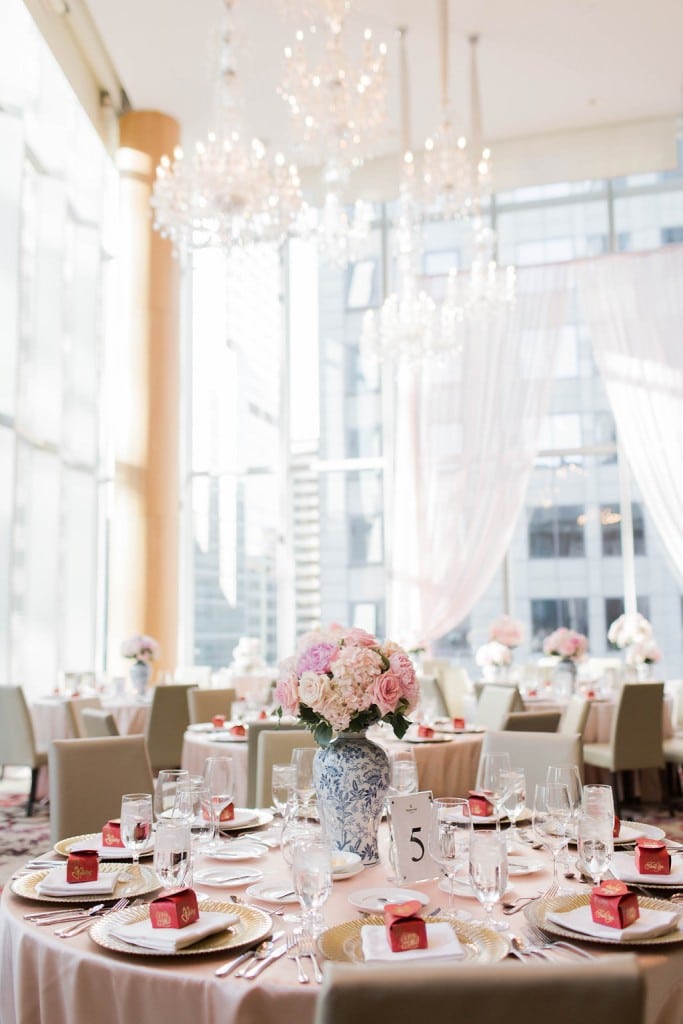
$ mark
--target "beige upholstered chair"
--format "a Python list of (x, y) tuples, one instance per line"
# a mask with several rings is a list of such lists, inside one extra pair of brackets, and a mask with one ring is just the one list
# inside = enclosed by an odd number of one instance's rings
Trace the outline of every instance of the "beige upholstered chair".
[(419, 675), (420, 699), (423, 710), (430, 705), (436, 716), (444, 717), (448, 715), (448, 711), (445, 700), (437, 679), (436, 675)]
[(490, 731), (484, 735), (480, 758), (480, 763), (486, 753), (509, 752), (512, 767), (524, 768), (526, 783), (527, 806), (533, 807), (535, 785), (545, 783), (548, 765), (575, 765), (583, 778), (583, 761), (581, 753), (581, 740), (579, 736), (563, 736), (557, 733), (531, 732)]
[(469, 679), (466, 669), (447, 666), (440, 671), (439, 681), (449, 716), (454, 717), (464, 717), (464, 700), (470, 688)]
[(99, 738), (109, 736), (116, 736), (120, 735), (116, 721), (112, 713), (102, 709), (92, 708), (87, 708), (82, 711), (81, 718), (85, 733), (85, 737), (94, 738)]
[(635, 953), (617, 954), (588, 963), (529, 963), (521, 970), (519, 964), (503, 963), (488, 965), (409, 963), (400, 967), (366, 964), (360, 972), (355, 964), (327, 963), (323, 982), (318, 999), (314, 1024), (375, 1024), (379, 1021), (390, 1021), (394, 1024), (413, 1024), (418, 1020), (451, 1022), (457, 1018), (483, 1024), (496, 1024), (511, 1019), (529, 1024), (586, 1024), (613, 1020), (623, 1024), (644, 1024), (644, 986)]
[(53, 842), (72, 836), (99, 831), (107, 820), (120, 814), (121, 798), (124, 793), (141, 792), (153, 794), (153, 777), (144, 737), (140, 735), (89, 739), (54, 740), (50, 745), (49, 752), (51, 838)]
[(188, 691), (194, 684), (174, 684), (154, 687), (152, 703), (146, 729), (146, 737), (150, 760), (154, 774), (163, 769), (180, 768), (184, 733), (189, 723)]
[(315, 747), (316, 743), (309, 731), (302, 729), (290, 729), (285, 731), (271, 730), (264, 730), (259, 733), (257, 745), (256, 793), (254, 807), (269, 807), (272, 802), (272, 766), (276, 763), (290, 763), (292, 751), (298, 747)]
[(235, 688), (209, 689), (195, 688), (188, 690), (188, 706), (190, 723), (209, 722), (214, 715), (221, 714), (230, 717), (232, 704), (237, 698)]
[(0, 765), (27, 766), (31, 768), (31, 781), (27, 807), (27, 816), (33, 813), (39, 768), (47, 763), (47, 751), (37, 749), (32, 721), (23, 690), (20, 686), (0, 686)]
[(560, 711), (523, 711), (521, 712), (513, 712), (508, 715), (503, 729), (507, 731), (540, 732), (556, 733), (562, 716)]
[(300, 733), (307, 733), (307, 730), (303, 730), (300, 723), (279, 723), (277, 718), (272, 718), (261, 721), (249, 722), (248, 735), (247, 764), (247, 807), (255, 806), (256, 794), (256, 785), (258, 754), (258, 741), (260, 733), (267, 730), (281, 732), (296, 730)]
[(491, 684), (487, 684), (483, 688), (477, 704), (476, 715), (476, 723), (489, 729), (496, 730), (502, 730), (510, 713), (523, 710), (523, 703), (516, 687)]
[(587, 699), (578, 694), (574, 694), (570, 698), (559, 725), (558, 732), (564, 735), (572, 735), (576, 734), (583, 736), (590, 711), (590, 704)]
[[(609, 741), (605, 743), (589, 743), (584, 745), (584, 760), (586, 764), (605, 769), (611, 773), (616, 805), (620, 804), (619, 788), (616, 784), (620, 775), (626, 787), (628, 779), (622, 774), (649, 768), (659, 768), (661, 780), (667, 802), (669, 802), (669, 789), (664, 766), (662, 726), (663, 683), (626, 683), (620, 688), (612, 721)], [(628, 798), (630, 794), (627, 789), (624, 795)]]
[(74, 738), (83, 738), (87, 735), (82, 717), (82, 712), (86, 709), (101, 709), (102, 703), (100, 697), (84, 697), (82, 698), (72, 698), (66, 701), (65, 705), (69, 722), (71, 735)]

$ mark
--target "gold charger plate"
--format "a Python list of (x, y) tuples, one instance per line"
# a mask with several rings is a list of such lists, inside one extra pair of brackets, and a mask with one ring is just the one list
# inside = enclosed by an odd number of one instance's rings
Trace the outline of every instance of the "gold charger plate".
[(265, 912), (254, 907), (211, 900), (200, 900), (199, 905), (200, 911), (236, 914), (241, 920), (229, 928), (200, 940), (191, 946), (171, 952), (150, 949), (128, 943), (112, 934), (113, 928), (142, 921), (149, 917), (149, 906), (145, 905), (128, 908), (95, 920), (89, 931), (90, 938), (103, 948), (117, 952), (141, 956), (189, 956), (215, 952), (238, 952), (243, 948), (258, 944), (272, 932), (272, 918)]
[(136, 897), (150, 893), (161, 887), (156, 873), (149, 867), (140, 866), (140, 883), (133, 889), (128, 890), (131, 883), (125, 878), (131, 864), (106, 862), (100, 864), (99, 870), (103, 873), (120, 872), (123, 877), (117, 883), (111, 894), (93, 893), (76, 893), (72, 896), (64, 895), (57, 896), (41, 895), (36, 890), (40, 882), (49, 874), (52, 869), (40, 870), (14, 879), (9, 887), (14, 894), (30, 900), (41, 902), (67, 904), (76, 903), (80, 904), (95, 903), (117, 899), (124, 895)]
[[(683, 933), (675, 926), (672, 931), (662, 935), (632, 939), (606, 938), (589, 935), (578, 931), (563, 927), (547, 919), (546, 914), (549, 909), (553, 911), (569, 911), (589, 904), (589, 893), (557, 897), (550, 900), (538, 900), (525, 908), (524, 913), (528, 920), (545, 932), (575, 941), (615, 945), (623, 947), (679, 944), (683, 942)], [(641, 907), (648, 909), (668, 911), (676, 909), (671, 902), (639, 895), (638, 900)]]
[[(78, 843), (87, 841), (91, 841), (96, 848), (101, 847), (101, 833), (94, 833), (70, 837), (60, 840), (53, 845), (54, 852), (67, 858), (73, 846)], [(148, 858), (153, 856), (153, 847), (147, 851), (140, 854), (141, 859)], [(132, 853), (129, 852), (127, 857), (119, 856), (115, 859), (119, 862), (125, 862), (132, 859)], [(119, 850), (122, 848), (115, 848)]]
[[(504, 959), (508, 955), (509, 947), (505, 937), (479, 922), (455, 921), (452, 926), (464, 950), (464, 957), (458, 958), (456, 962), (468, 962), (491, 963)], [(361, 928), (366, 925), (384, 925), (384, 917), (377, 915), (366, 915), (362, 920), (356, 919), (328, 929), (318, 938), (318, 947), (321, 953), (327, 959), (335, 961), (364, 963), (361, 941)], [(443, 918), (430, 918), (430, 921), (443, 921)]]

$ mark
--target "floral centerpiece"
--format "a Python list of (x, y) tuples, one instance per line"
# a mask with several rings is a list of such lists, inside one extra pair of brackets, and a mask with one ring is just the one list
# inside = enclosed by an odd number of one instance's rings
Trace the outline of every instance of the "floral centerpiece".
[(345, 628), (334, 625), (325, 631), (307, 633), (299, 640), (297, 653), (281, 663), (275, 693), (281, 712), (298, 717), (322, 747), (329, 744), (335, 733), (364, 731), (375, 722), (384, 721), (390, 724), (398, 738), (402, 738), (411, 722), (404, 716), (415, 708), (420, 693), (413, 665), (405, 650), (391, 641), (379, 642), (376, 637), (359, 628)]
[(410, 724), (406, 716), (417, 706), (419, 689), (413, 665), (405, 650), (391, 641), (382, 642), (362, 629), (332, 625), (326, 630), (306, 634), (300, 639), (296, 654), (281, 664), (275, 695), (280, 705), (279, 712), (296, 716), (312, 733), (319, 746), (313, 761), (313, 777), (320, 817), (328, 839), (334, 848), (358, 853), (365, 865), (378, 861), (377, 831), (389, 782), (389, 761), (384, 749), (364, 736), (367, 728), (376, 722), (387, 722), (400, 739)]
[(543, 650), (546, 655), (556, 656), (562, 659), (574, 662), (582, 660), (586, 655), (588, 648), (587, 636), (565, 627), (560, 627), (547, 636), (543, 643)]
[(651, 640), (653, 635), (652, 627), (648, 620), (640, 613), (624, 613), (611, 623), (607, 636), (610, 643), (621, 649), (630, 647)]
[(491, 624), (489, 628), (489, 640), (494, 641), (509, 648), (514, 648), (518, 646), (523, 642), (524, 636), (524, 628), (522, 623), (508, 615), (502, 615)]
[(143, 634), (133, 634), (122, 643), (121, 653), (124, 657), (134, 660), (130, 672), (131, 684), (140, 697), (144, 695), (151, 673), (151, 662), (158, 658), (160, 651), (159, 644), (153, 637)]
[(661, 652), (656, 643), (652, 640), (644, 640), (629, 646), (626, 657), (626, 663), (630, 666), (636, 667), (640, 665), (653, 665), (661, 660)]
[(509, 666), (512, 661), (512, 655), (510, 647), (496, 640), (492, 640), (478, 648), (475, 657), (476, 665), (482, 668), (497, 668)]

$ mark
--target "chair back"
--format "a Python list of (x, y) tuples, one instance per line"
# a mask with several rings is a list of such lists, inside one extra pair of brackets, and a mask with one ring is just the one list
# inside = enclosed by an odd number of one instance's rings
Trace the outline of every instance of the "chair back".
[(539, 732), (556, 733), (562, 716), (561, 711), (523, 711), (509, 713), (504, 727), (505, 731)]
[(518, 767), (524, 770), (526, 782), (527, 806), (532, 807), (536, 785), (545, 783), (548, 765), (575, 765), (579, 770), (579, 774), (583, 779), (583, 761), (581, 740), (579, 736), (564, 736), (557, 733), (500, 731), (489, 731), (484, 734), (480, 758), (480, 764), (486, 753), (509, 752), (512, 767)]
[(626, 683), (621, 687), (613, 717), (609, 742), (612, 749), (612, 768), (613, 772), (663, 766), (663, 699), (664, 683), (647, 682), (643, 683)]
[(100, 697), (85, 697), (81, 698), (71, 698), (66, 701), (66, 709), (72, 738), (83, 738), (88, 735), (86, 731), (82, 716), (82, 712), (86, 709), (101, 709), (102, 703)]
[(464, 717), (464, 705), (465, 697), (470, 691), (470, 681), (466, 669), (448, 666), (441, 670), (439, 682), (447, 708), (448, 716), (453, 717)]
[(100, 708), (84, 708), (81, 714), (81, 718), (85, 732), (85, 737), (91, 738), (95, 738), (120, 735), (116, 721), (112, 713)]
[(449, 715), (442, 691), (435, 675), (421, 675), (418, 677), (420, 690), (420, 700), (423, 711), (430, 703), (436, 717), (443, 717)]
[(150, 760), (154, 774), (163, 769), (180, 768), (184, 733), (189, 723), (188, 691), (193, 684), (173, 684), (154, 687), (152, 703), (146, 729), (146, 737)]
[(583, 736), (590, 711), (591, 706), (588, 700), (579, 694), (574, 694), (570, 698), (559, 725), (558, 732), (564, 735), (573, 735), (577, 734)]
[[(275, 718), (270, 718), (265, 720), (250, 722), (248, 728), (247, 755), (247, 807), (255, 807), (256, 793), (256, 784), (258, 757), (258, 742), (260, 733), (264, 731), (272, 731), (283, 732), (294, 730), (301, 732), (302, 728), (301, 723), (297, 722), (286, 723), (280, 722)], [(268, 799), (268, 805), (272, 802)]]
[(207, 689), (196, 687), (188, 690), (187, 697), (188, 701), (189, 719), (191, 724), (210, 721), (214, 715), (222, 714), (230, 719), (232, 704), (237, 698), (235, 688)]
[(592, 962), (531, 962), (523, 969), (509, 962), (487, 965), (462, 963), (454, 971), (450, 965), (424, 963), (403, 965), (400, 971), (391, 966), (368, 964), (359, 972), (358, 965), (328, 962), (317, 1003), (314, 1024), (375, 1024), (379, 1020), (391, 1020), (393, 1024), (414, 1024), (415, 1020), (454, 1020), (454, 1007), (473, 1008), (468, 1018), (480, 1024), (499, 1024), (511, 1016), (528, 1024), (574, 1024), (578, 1021), (618, 1020), (620, 1024), (644, 1024), (644, 985), (635, 953), (615, 953)]
[(305, 729), (290, 729), (282, 731), (274, 729), (260, 731), (258, 735), (257, 748), (256, 791), (254, 807), (269, 807), (272, 803), (272, 766), (277, 763), (290, 763), (292, 751), (298, 747), (315, 747), (316, 743), (311, 733)]
[(35, 735), (29, 710), (22, 687), (17, 685), (0, 685), (0, 765), (10, 765), (35, 767), (37, 763)]
[(502, 730), (511, 711), (523, 711), (523, 704), (518, 689), (513, 686), (486, 684), (483, 689), (477, 704), (476, 715), (476, 723), (489, 729), (496, 730)]
[(140, 792), (153, 794), (153, 778), (144, 736), (139, 736), (54, 740), (48, 750), (51, 836), (53, 842), (76, 835), (98, 832), (107, 819), (120, 816), (121, 798), (124, 793)]

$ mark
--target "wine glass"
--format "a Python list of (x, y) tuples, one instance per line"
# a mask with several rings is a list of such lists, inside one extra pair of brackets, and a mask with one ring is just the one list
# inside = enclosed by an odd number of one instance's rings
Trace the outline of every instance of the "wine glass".
[(130, 882), (127, 892), (134, 892), (138, 887), (140, 879), (139, 856), (147, 848), (151, 837), (153, 816), (152, 803), (152, 795), (143, 793), (123, 794), (121, 804), (120, 823), (121, 840), (126, 848), (131, 851), (132, 859), (132, 866), (128, 874)]
[(187, 882), (191, 869), (191, 835), (190, 826), (179, 819), (169, 819), (158, 822), (155, 835), (154, 858), (154, 868), (164, 888), (180, 886)]
[(280, 815), (284, 817), (286, 806), (291, 800), (295, 786), (296, 776), (296, 767), (292, 764), (287, 764), (277, 763), (272, 765), (272, 793), (273, 803)]
[(614, 847), (612, 822), (605, 816), (597, 818), (582, 814), (578, 820), (578, 851), (581, 870), (586, 872), (591, 878), (594, 884), (598, 885), (611, 865)]
[(554, 892), (559, 891), (558, 874), (558, 853), (567, 846), (569, 839), (571, 812), (570, 798), (566, 786), (558, 783), (548, 783), (536, 786), (533, 813), (533, 826), (536, 837), (551, 853), (553, 860), (553, 881), (552, 885)]
[(185, 770), (160, 770), (154, 789), (154, 812), (157, 822), (173, 817), (178, 783), (189, 779), (189, 772)]
[[(305, 817), (300, 817), (300, 807), (296, 804), (290, 804), (287, 808), (282, 829), (280, 849), (283, 860), (290, 870), (293, 868), (294, 848), (297, 843), (304, 842), (322, 842), (322, 835), (320, 825)], [(287, 914), (284, 919), (297, 925), (301, 925), (302, 917), (298, 914)]]
[(502, 807), (506, 794), (506, 773), (510, 772), (511, 767), (509, 754), (505, 752), (495, 752), (484, 755), (480, 764), (478, 788), (484, 791), (493, 805), (497, 831), (500, 831), (500, 821), (502, 813)]
[(609, 819), (613, 829), (615, 813), (612, 786), (605, 784), (592, 784), (583, 787), (582, 800), (582, 813), (588, 816), (597, 818), (602, 817)]
[(302, 907), (301, 924), (302, 934), (306, 937), (317, 938), (325, 928), (321, 909), (331, 892), (332, 880), (331, 853), (327, 845), (321, 841), (305, 838), (294, 841), (291, 847), (293, 885)]
[(472, 834), (470, 842), (469, 856), (470, 878), (473, 891), (486, 912), (486, 923), (498, 931), (508, 930), (507, 922), (493, 922), (493, 908), (507, 890), (508, 878), (507, 845), (504, 836), (498, 831), (479, 831)]
[(390, 759), (390, 772), (389, 795), (407, 795), (418, 791), (418, 774), (415, 754), (412, 748), (400, 748), (391, 752)]
[(462, 919), (463, 915), (459, 914), (454, 907), (454, 880), (458, 870), (466, 864), (470, 841), (472, 826), (469, 804), (467, 800), (462, 798), (440, 798), (434, 800), (432, 804), (428, 842), (429, 853), (434, 861), (441, 866), (447, 876), (449, 888), (449, 904), (446, 916), (453, 920)]
[(507, 833), (508, 847), (519, 838), (517, 823), (525, 808), (526, 802), (526, 780), (524, 771), (515, 767), (502, 773), (505, 789), (505, 793), (502, 804), (502, 808), (511, 823)]
[(210, 757), (205, 760), (204, 777), (209, 793), (211, 804), (213, 821), (216, 835), (220, 834), (220, 824), (224, 811), (233, 803), (234, 788), (233, 761), (232, 757)]
[(209, 848), (213, 840), (215, 829), (213, 817), (210, 791), (202, 776), (190, 776), (188, 780), (181, 780), (178, 784), (174, 809), (173, 820), (180, 820), (188, 825), (193, 843), (202, 844)]
[(316, 748), (306, 747), (293, 749), (291, 757), (291, 763), (295, 768), (295, 791), (305, 816), (309, 813), (315, 794), (312, 769)]
[[(582, 801), (582, 784), (578, 769), (575, 765), (562, 764), (560, 765), (549, 765), (546, 774), (546, 782), (566, 785), (568, 793), (571, 811), (568, 836), (570, 841), (577, 841), (577, 823)], [(563, 870), (569, 870), (567, 846), (562, 854), (561, 861), (564, 865)], [(564, 887), (561, 891), (565, 894), (573, 891)]]

